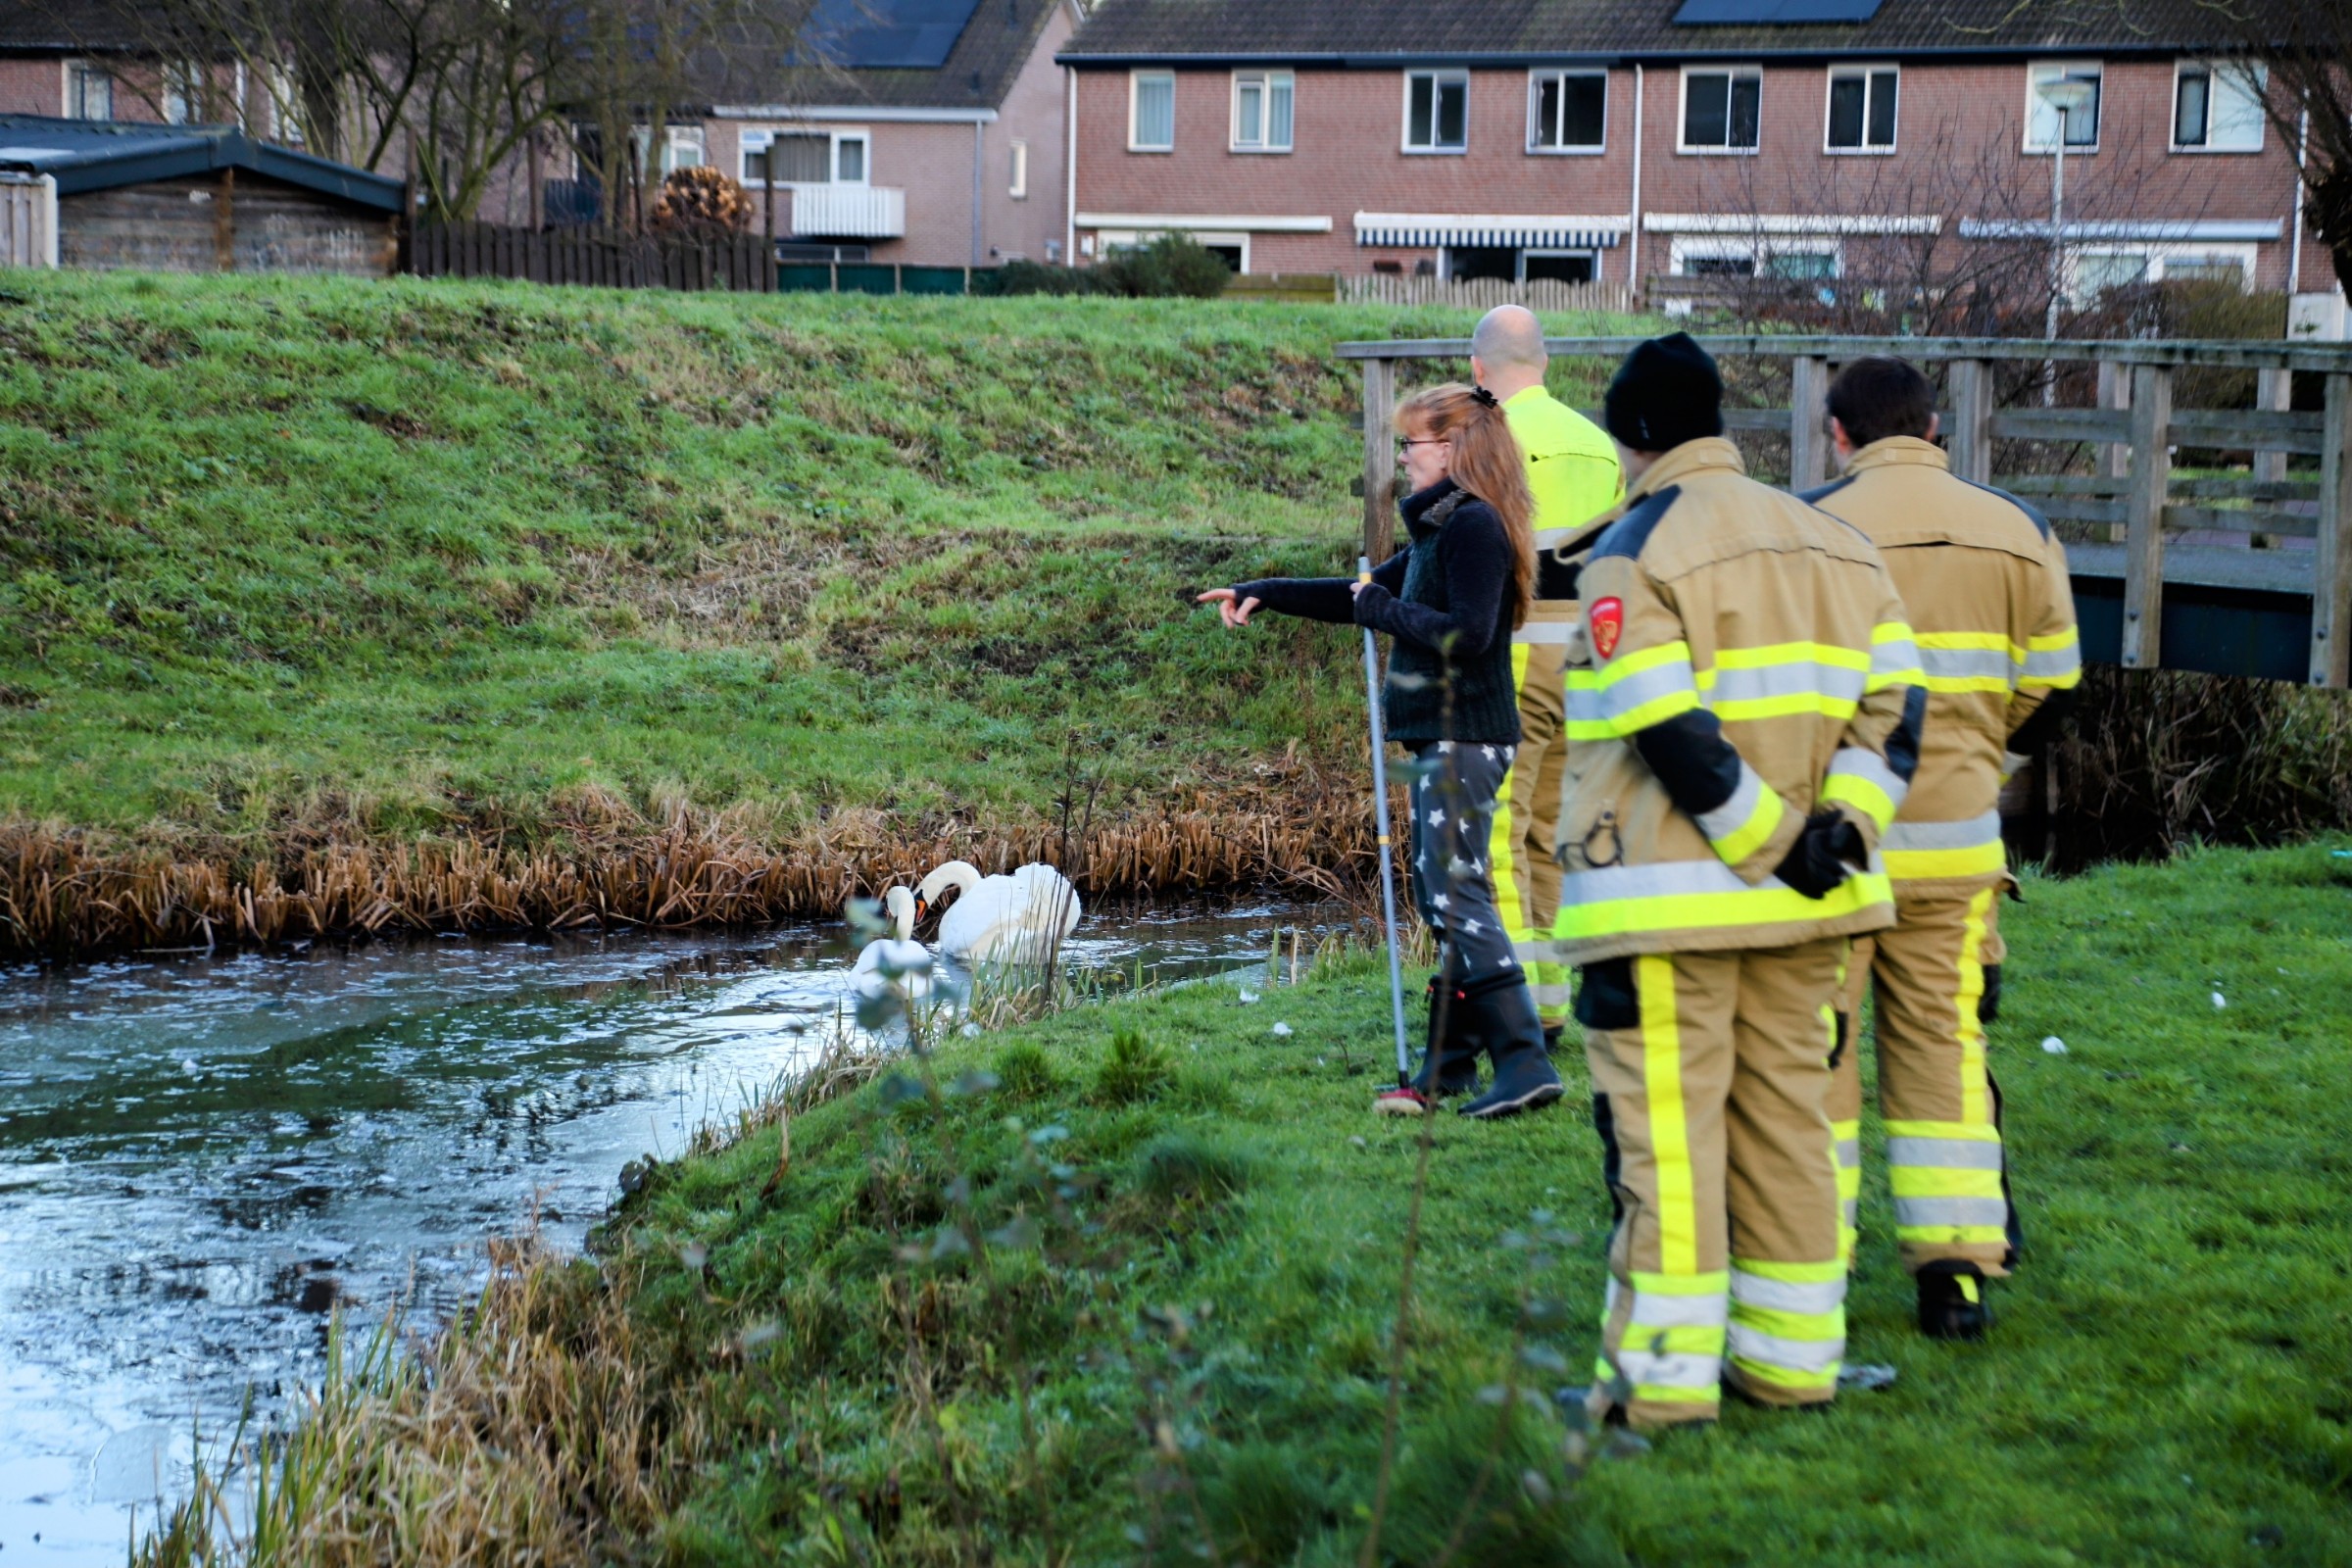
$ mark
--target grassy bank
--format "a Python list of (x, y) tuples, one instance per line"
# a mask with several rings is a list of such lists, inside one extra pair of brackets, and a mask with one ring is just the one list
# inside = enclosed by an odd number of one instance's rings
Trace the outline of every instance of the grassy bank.
[[(295, 1501), (271, 1517), (284, 1562), (514, 1560), (737, 1563), (1357, 1562), (1377, 1517), (1380, 1560), (1415, 1563), (2339, 1563), (2352, 1553), (2352, 1227), (2341, 1204), (2352, 1146), (2352, 851), (2322, 845), (2034, 880), (2006, 915), (2013, 956), (1995, 1041), (2030, 1250), (1984, 1347), (1932, 1346), (1912, 1333), (1910, 1289), (1894, 1267), (1876, 1119), (1851, 1331), (1854, 1359), (1893, 1366), (1895, 1383), (1808, 1417), (1728, 1406), (1719, 1429), (1595, 1455), (1551, 1399), (1590, 1364), (1608, 1219), (1595, 1140), (1576, 1106), (1493, 1127), (1435, 1119), (1401, 1362), (1392, 1362), (1421, 1129), (1365, 1114), (1387, 1037), (1385, 985), (1367, 960), (1333, 962), (1300, 986), (1200, 987), (1083, 1010), (942, 1051), (928, 1075), (850, 1073), (637, 1183), (589, 1263), (517, 1259), (430, 1365), (337, 1393), (304, 1438)], [(1381, 1486), (1393, 1364), (1401, 1366), (1392, 1484)]]
[[(1074, 778), (1107, 825), (1098, 879), (1133, 886), (1252, 877), (1338, 863), (1360, 845), (1360, 790), (1320, 788), (1322, 772), (1355, 764), (1359, 700), (1345, 637), (1293, 623), (1214, 637), (1190, 592), (1250, 574), (1349, 566), (1358, 512), (1357, 381), (1328, 352), (1342, 338), (1467, 331), (1465, 313), (1166, 302), (634, 295), (487, 284), (16, 274), (0, 294), (0, 817), (17, 824), (0, 849), (19, 942), (90, 936), (112, 903), (129, 939), (190, 939), (199, 914), (229, 931), (303, 934), (306, 923), (548, 921), (605, 913), (707, 918), (837, 909), (844, 885), (949, 846), (1036, 841)], [(1563, 366), (1560, 390), (1590, 400), (1601, 368)], [(101, 834), (94, 842), (24, 831), (39, 822)]]

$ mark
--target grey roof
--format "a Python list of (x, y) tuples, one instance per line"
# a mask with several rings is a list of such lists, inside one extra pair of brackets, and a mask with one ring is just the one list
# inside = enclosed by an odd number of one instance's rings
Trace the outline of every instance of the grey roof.
[(1103, 0), (1057, 60), (1102, 65), (1247, 60), (1377, 67), (1407, 62), (1502, 63), (1550, 58), (1612, 59), (1866, 54), (1885, 56), (2025, 54), (2069, 50), (2130, 53), (2227, 48), (2235, 40), (2230, 24), (2198, 0), (1887, 0), (1865, 22), (1846, 24), (1676, 25), (1683, 0), (1473, 0), (1448, 5), (1426, 0)]
[(156, 36), (159, 23), (141, 23), (128, 0), (0, 0), (0, 53), (21, 52), (69, 53), (95, 51), (140, 50)]
[(61, 196), (233, 168), (242, 170), (388, 213), (401, 210), (403, 183), (329, 160), (256, 141), (229, 125), (192, 126), (67, 120), (22, 115), (0, 115), (0, 172), (53, 175)]
[[(783, 63), (767, 69), (741, 53), (710, 63), (697, 91), (707, 105), (759, 103), (974, 110), (999, 108), (1035, 48), (1052, 13), (1066, 0), (980, 0), (937, 68), (852, 68), (839, 65)], [(867, 24), (888, 27), (904, 13), (910, 19), (938, 10), (917, 0), (857, 0), (857, 14)]]

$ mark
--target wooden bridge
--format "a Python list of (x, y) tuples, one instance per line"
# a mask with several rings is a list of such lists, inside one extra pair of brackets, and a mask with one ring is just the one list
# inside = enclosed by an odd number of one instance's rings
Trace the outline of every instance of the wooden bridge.
[[(1956, 474), (2017, 492), (2065, 528), (2085, 658), (2135, 668), (2168, 667), (2346, 687), (2352, 680), (2352, 345), (2193, 341), (2093, 341), (1700, 335), (1735, 388), (1758, 376), (1788, 389), (1789, 407), (1726, 407), (1728, 434), (1784, 438), (1788, 483), (1799, 488), (1826, 482), (1834, 460), (1823, 403), (1836, 366), (1867, 354), (1900, 355), (1941, 381), (1941, 429)], [(1363, 366), (1365, 542), (1375, 561), (1389, 554), (1394, 525), (1395, 450), (1390, 432), (1400, 364), (1421, 360), (1467, 361), (1469, 340), (1462, 339), (1344, 343), (1337, 354)], [(2255, 371), (2255, 409), (2178, 407), (2174, 389), (2186, 371)], [(2174, 454), (2180, 447), (2249, 454), (2250, 461), (2220, 475), (2175, 473)], [(1550, 354), (1619, 360), (1638, 337), (1547, 338)], [(2321, 378), (2324, 409), (2297, 413), (2289, 407), (2294, 375)], [(2003, 367), (2024, 367), (2006, 377), (2037, 400), (2001, 407), (1994, 392)], [(2056, 393), (2070, 381), (2094, 392), (2090, 405), (2060, 406)]]

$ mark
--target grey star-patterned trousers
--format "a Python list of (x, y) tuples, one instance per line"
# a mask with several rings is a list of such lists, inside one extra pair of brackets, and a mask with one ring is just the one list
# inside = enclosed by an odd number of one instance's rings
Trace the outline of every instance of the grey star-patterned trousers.
[(1415, 768), (1411, 794), (1411, 884), (1417, 911), (1439, 939), (1441, 972), (1458, 986), (1488, 981), (1519, 969), (1514, 946), (1496, 908), (1494, 876), (1493, 823), (1497, 792), (1514, 757), (1512, 746), (1435, 741), (1414, 748)]

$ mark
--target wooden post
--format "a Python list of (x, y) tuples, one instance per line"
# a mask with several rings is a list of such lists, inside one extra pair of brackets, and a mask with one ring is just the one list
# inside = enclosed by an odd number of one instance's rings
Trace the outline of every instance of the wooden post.
[(234, 240), (235, 167), (231, 166), (220, 169), (215, 201), (214, 235), (216, 266), (219, 271), (227, 272), (235, 270)]
[(1391, 426), (1396, 405), (1396, 361), (1385, 359), (1367, 359), (1363, 363), (1363, 498), (1364, 553), (1375, 565), (1385, 562), (1392, 552), (1394, 534), (1396, 451)]
[(2169, 482), (2169, 428), (2172, 421), (2172, 370), (2168, 366), (2133, 366), (2131, 417), (2132, 468), (2126, 506), (2126, 563), (2124, 621), (2121, 633), (2121, 663), (2128, 668), (2156, 668), (2161, 661), (2160, 626), (2163, 596), (2163, 513)]
[(2326, 379), (2321, 493), (2314, 568), (2310, 683), (2341, 689), (2352, 683), (2352, 374), (2330, 372)]
[(1980, 485), (1991, 483), (1991, 381), (1989, 362), (1975, 360), (1954, 360), (1949, 368), (1950, 425), (1946, 432), (1951, 471), (1958, 477)]
[(1790, 488), (1798, 491), (1822, 486), (1829, 476), (1830, 440), (1827, 427), (1826, 401), (1829, 363), (1821, 358), (1799, 357), (1791, 362), (1790, 463)]
[[(2291, 407), (2292, 371), (2282, 368), (2258, 370), (2256, 409), (2260, 411), (2283, 412)], [(2281, 451), (2257, 450), (2252, 457), (2252, 477), (2259, 481), (2282, 482), (2287, 476), (2287, 454)]]
[[(2127, 366), (2120, 362), (2103, 360), (2098, 363), (2098, 399), (2101, 409), (2127, 411), (2132, 405), (2132, 382)], [(2131, 448), (2127, 442), (2103, 443), (2101, 450), (2101, 471), (2107, 477), (2128, 478), (2131, 472)], [(2109, 543), (2121, 543), (2126, 535), (2121, 524), (2109, 524), (2103, 529)]]

